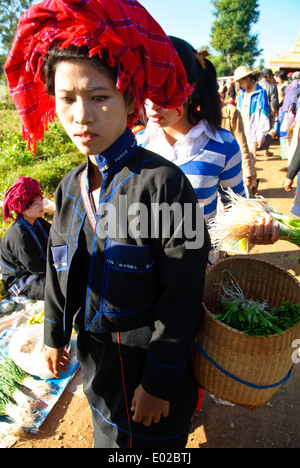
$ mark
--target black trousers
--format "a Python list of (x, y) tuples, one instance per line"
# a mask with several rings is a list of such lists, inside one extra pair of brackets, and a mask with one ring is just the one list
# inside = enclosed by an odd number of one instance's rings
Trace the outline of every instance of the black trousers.
[[(135, 388), (141, 383), (144, 362), (147, 350), (140, 346), (138, 350), (133, 344), (135, 340), (135, 333), (147, 335), (148, 331), (135, 330), (128, 332), (123, 332), (123, 342), (120, 355), (120, 347), (114, 338), (114, 334), (108, 335), (94, 335), (88, 332), (78, 332), (78, 358), (84, 374), (84, 391), (91, 407), (94, 431), (94, 448), (184, 448), (187, 442), (191, 417), (197, 405), (198, 391), (190, 369), (187, 369), (181, 392), (176, 402), (170, 402), (170, 412), (168, 418), (162, 418), (159, 423), (146, 427), (141, 423), (132, 422), (131, 402)], [(124, 342), (130, 342), (130, 346), (125, 346)], [(123, 367), (121, 373), (121, 361)], [(127, 339), (130, 334), (130, 340)]]

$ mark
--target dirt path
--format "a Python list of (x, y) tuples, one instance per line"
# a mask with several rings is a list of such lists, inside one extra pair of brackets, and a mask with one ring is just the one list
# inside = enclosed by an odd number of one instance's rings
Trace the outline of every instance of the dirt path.
[[(198, 448), (300, 448), (300, 433), (298, 429), (298, 422), (300, 411), (300, 365), (295, 365), (291, 378), (283, 384), (268, 403), (254, 412), (240, 408), (216, 404), (208, 393), (204, 392), (203, 406), (202, 410), (195, 413), (187, 447)], [(92, 447), (92, 427), (90, 410), (84, 398), (65, 391), (60, 399), (36, 435), (28, 435), (14, 445), (14, 448), (87, 448)], [(293, 202), (293, 192), (287, 193), (281, 188), (286, 175), (277, 169), (283, 165), (280, 155), (280, 149), (277, 142), (273, 142), (271, 149), (273, 156), (265, 158), (262, 153), (258, 153), (257, 164), (258, 176), (260, 180), (259, 194), (265, 197), (273, 207), (284, 214), (289, 215)], [(299, 279), (298, 262), (299, 250), (290, 243), (284, 241), (280, 241), (272, 246), (257, 246), (252, 249), (251, 254), (272, 262), (286, 269)]]

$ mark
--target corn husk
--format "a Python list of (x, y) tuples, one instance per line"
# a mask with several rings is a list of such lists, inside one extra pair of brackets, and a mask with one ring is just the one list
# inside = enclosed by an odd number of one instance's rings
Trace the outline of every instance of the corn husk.
[(249, 199), (234, 193), (230, 188), (226, 190), (226, 195), (229, 201), (227, 205), (221, 210), (217, 214), (214, 218), (207, 223), (213, 247), (216, 251), (222, 250), (224, 243), (232, 241), (237, 241), (248, 237), (251, 226), (258, 224), (261, 219), (271, 215), (274, 223), (279, 224), (280, 232), (280, 239), (288, 241), (300, 247), (300, 220), (293, 217), (283, 215), (269, 206), (267, 200), (261, 196)]

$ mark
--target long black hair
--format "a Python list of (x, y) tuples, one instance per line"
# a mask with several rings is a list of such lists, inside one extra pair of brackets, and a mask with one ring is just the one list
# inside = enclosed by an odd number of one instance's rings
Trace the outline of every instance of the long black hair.
[(186, 71), (188, 83), (193, 86), (194, 90), (188, 101), (188, 116), (189, 122), (193, 125), (197, 125), (201, 120), (205, 119), (214, 130), (220, 128), (221, 124), (221, 103), (218, 91), (216, 70), (213, 64), (205, 58), (201, 60), (203, 65), (196, 59), (197, 52), (190, 44), (183, 40), (173, 36), (169, 36), (171, 41), (177, 52)]

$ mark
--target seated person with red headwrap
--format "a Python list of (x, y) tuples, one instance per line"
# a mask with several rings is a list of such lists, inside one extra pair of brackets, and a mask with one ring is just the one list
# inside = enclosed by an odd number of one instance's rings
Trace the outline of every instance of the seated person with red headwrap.
[(33, 299), (44, 300), (44, 293), (46, 266), (46, 253), (50, 228), (51, 224), (42, 218), (44, 213), (43, 198), (38, 182), (30, 177), (19, 177), (5, 194), (3, 205), (3, 217), (5, 222), (14, 218), (15, 213), (16, 219), (2, 239), (0, 250), (0, 262), (2, 277), (4, 283), (7, 291), (13, 296), (23, 294)]

